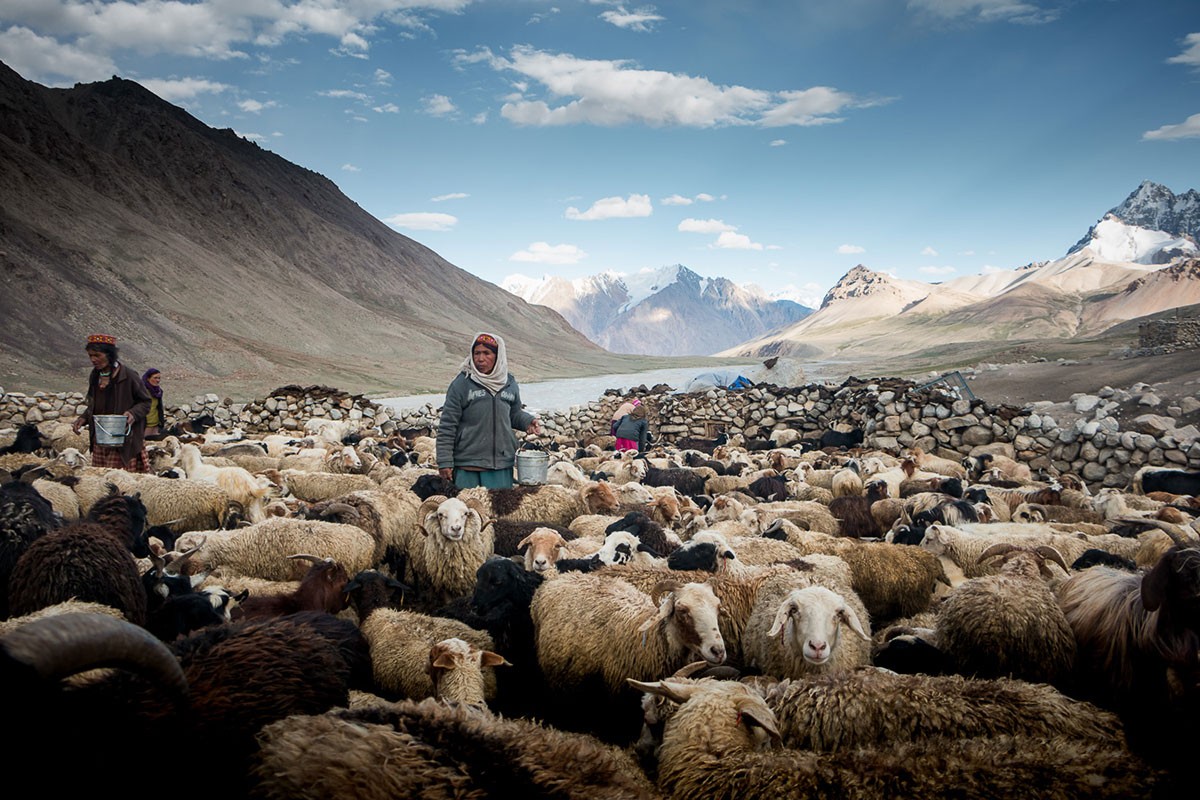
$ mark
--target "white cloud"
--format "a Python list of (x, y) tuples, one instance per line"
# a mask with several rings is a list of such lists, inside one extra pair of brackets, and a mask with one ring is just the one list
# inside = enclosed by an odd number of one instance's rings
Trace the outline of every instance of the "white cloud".
[(947, 20), (967, 19), (986, 23), (1001, 21), (1022, 24), (1041, 24), (1051, 22), (1059, 18), (1060, 12), (1057, 8), (1044, 8), (1035, 3), (1025, 2), (1018, 0), (909, 0), (908, 7)]
[(836, 251), (839, 254), (860, 254), (866, 252), (864, 247), (851, 244), (843, 244), (838, 247)]
[(784, 100), (763, 113), (760, 121), (764, 127), (777, 127), (790, 125), (805, 126), (813, 126), (841, 122), (845, 118), (832, 116), (847, 108), (854, 107), (857, 103), (853, 96), (828, 87), (815, 87), (801, 91), (785, 91), (778, 94)]
[(920, 251), (920, 255), (930, 257), (936, 257), (939, 255), (937, 250), (936, 250), (931, 246), (926, 246)]
[(712, 202), (716, 199), (712, 195), (705, 193), (700, 193), (695, 196), (695, 200), (699, 202)]
[(702, 220), (693, 218), (686, 218), (678, 224), (677, 230), (682, 232), (701, 233), (705, 234), (736, 231), (736, 226), (730, 225), (721, 220), (713, 219)]
[(1166, 125), (1155, 130), (1145, 132), (1142, 136), (1142, 140), (1168, 140), (1200, 137), (1200, 113), (1189, 116), (1183, 123), (1172, 125)]
[(1195, 67), (1200, 67), (1200, 33), (1189, 33), (1183, 41), (1184, 51), (1180, 54), (1167, 59), (1167, 63), (1174, 63), (1183, 64)]
[(1004, 268), (991, 265), (984, 265), (981, 270), (981, 274), (994, 274), (1007, 271)]
[(336, 90), (321, 90), (316, 93), (320, 96), (336, 99), (351, 99), (366, 103), (370, 101), (370, 97), (364, 93), (351, 90), (334, 89)]
[[(382, 29), (381, 21), (414, 29), (427, 29), (422, 20), (431, 12), (459, 12), (474, 0), (304, 0), (284, 3), (277, 0), (164, 0), (85, 2), (78, 0), (5, 0), (3, 14), (8, 24), (31, 29), (58, 42), (72, 41), (79, 52), (104, 61), (118, 50), (134, 50), (144, 55), (168, 54), (221, 59), (246, 58), (245, 47), (276, 47), (288, 39), (323, 36), (336, 40), (338, 54), (364, 57), (371, 37)], [(104, 75), (80, 74), (77, 79), (91, 80), (112, 75), (117, 70), (107, 70)], [(3, 60), (19, 69), (9, 50), (0, 50)], [(55, 70), (55, 74), (68, 75), (68, 63)]]
[(387, 103), (382, 105), (373, 107), (372, 110), (377, 113), (399, 113), (400, 109), (395, 103)]
[(641, 32), (652, 31), (654, 23), (664, 21), (665, 17), (657, 14), (654, 6), (648, 6), (630, 11), (628, 11), (623, 7), (603, 12), (600, 16), (602, 20), (620, 28)]
[(278, 104), (274, 101), (269, 101), (264, 103), (251, 99), (247, 99), (237, 103), (238, 107), (243, 111), (249, 113), (257, 113), (266, 108), (272, 108)]
[(717, 248), (726, 249), (734, 249), (763, 250), (763, 245), (752, 241), (748, 236), (730, 231), (722, 231), (713, 246)]
[(351, 163), (346, 163), (341, 166), (341, 170), (349, 172), (360, 172), (361, 168)]
[(581, 212), (573, 206), (567, 208), (565, 215), (567, 219), (582, 221), (590, 221), (617, 218), (649, 217), (652, 213), (652, 205), (648, 195), (640, 194), (631, 194), (628, 198), (624, 199), (620, 197), (608, 197), (595, 201), (587, 211)]
[(922, 266), (918, 271), (924, 274), (933, 275), (945, 275), (953, 273), (957, 271), (955, 267), (951, 266)]
[(469, 193), (456, 192), (458, 193), (450, 193), (441, 195), (431, 198), (431, 202), (440, 202), (448, 200), (463, 199), (470, 197)]
[(770, 147), (778, 147), (785, 146), (788, 142), (784, 139), (773, 139), (769, 144)]
[(974, 256), (976, 251), (972, 250), (966, 250), (959, 253), (960, 256)]
[(690, 198), (684, 197), (677, 194), (672, 195), (661, 199), (660, 203), (667, 206), (684, 206), (692, 204), (694, 201)]
[(414, 230), (441, 231), (449, 231), (459, 222), (458, 218), (449, 214), (428, 212), (415, 212), (398, 214), (385, 218), (384, 222), (392, 226)]
[(449, 97), (439, 94), (435, 94), (422, 98), (421, 102), (425, 113), (435, 116), (446, 116), (454, 113), (458, 110)]
[(488, 116), (488, 111), (484, 111), (477, 114), (472, 118), (472, 122), (477, 125), (481, 125), (487, 122)]
[[(106, 80), (119, 72), (115, 64), (107, 55), (95, 53), (73, 44), (60, 43), (51, 37), (39, 35), (28, 28), (15, 25), (0, 33), (0, 60), (26, 78), (47, 84), (54, 85), (64, 81), (68, 83)], [(5, 8), (5, 17), (10, 13)]]
[(498, 72), (516, 73), (543, 86), (544, 97), (530, 96), (530, 90), (518, 88), (519, 95), (508, 99), (501, 108), (501, 116), (517, 125), (546, 126), (585, 124), (612, 126), (637, 123), (655, 126), (713, 127), (719, 125), (817, 125), (842, 121), (834, 115), (848, 108), (869, 106), (883, 101), (866, 102), (827, 86), (798, 91), (773, 92), (740, 86), (721, 86), (701, 77), (639, 68), (630, 61), (589, 59), (537, 50), (529, 46), (515, 46), (506, 59), (484, 48), (474, 53), (458, 52), (455, 56), (455, 65), (485, 63)]
[(569, 244), (551, 245), (546, 242), (534, 242), (527, 249), (513, 253), (508, 259), (511, 261), (559, 265), (576, 264), (588, 255), (577, 246)]
[(374, 75), (374, 82), (381, 85), (390, 85), (392, 78), (391, 73), (381, 68), (376, 68)]
[(264, 135), (252, 132), (247, 132), (235, 131), (236, 134), (242, 138), (252, 141), (261, 141), (267, 139)]
[(228, 85), (199, 78), (183, 78), (166, 80), (152, 79), (140, 81), (141, 85), (161, 98), (172, 103), (193, 99), (200, 94), (213, 94), (222, 92), (230, 88)]

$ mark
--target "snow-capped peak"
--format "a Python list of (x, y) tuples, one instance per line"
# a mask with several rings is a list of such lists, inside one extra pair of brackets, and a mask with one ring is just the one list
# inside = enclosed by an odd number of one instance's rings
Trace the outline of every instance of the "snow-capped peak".
[(1083, 247), (1092, 251), (1099, 260), (1109, 262), (1124, 262), (1148, 265), (1161, 265), (1181, 255), (1194, 255), (1197, 251), (1196, 243), (1186, 236), (1181, 237), (1159, 230), (1155, 230), (1127, 223), (1110, 213), (1092, 228), (1089, 242)]

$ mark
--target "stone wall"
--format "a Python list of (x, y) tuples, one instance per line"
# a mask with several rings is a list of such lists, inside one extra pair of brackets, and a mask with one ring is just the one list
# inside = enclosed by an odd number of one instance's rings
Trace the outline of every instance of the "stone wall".
[[(918, 390), (913, 382), (897, 380), (867, 381), (853, 378), (838, 386), (815, 384), (798, 387), (757, 386), (743, 390), (715, 389), (696, 394), (647, 394), (643, 398), (650, 412), (651, 430), (659, 441), (673, 442), (684, 436), (707, 438), (722, 430), (752, 438), (768, 438), (773, 430), (788, 428), (810, 436), (833, 427), (864, 429), (867, 446), (894, 451), (914, 445), (948, 458), (959, 458), (978, 446), (999, 443), (1035, 470), (1050, 468), (1079, 475), (1093, 486), (1127, 486), (1134, 472), (1144, 465), (1200, 470), (1200, 443), (1194, 426), (1175, 428), (1170, 419), (1151, 415), (1137, 418), (1135, 430), (1122, 430), (1112, 414), (1118, 403), (1110, 396), (1082, 396), (1075, 400), (1076, 422), (1061, 426), (1037, 404), (1021, 408), (962, 397), (940, 385)], [(349, 420), (355, 429), (370, 428), (387, 435), (398, 431), (437, 427), (439, 409), (431, 405), (397, 412), (362, 397), (321, 386), (277, 388), (268, 398), (237, 404), (211, 393), (167, 410), (171, 422), (210, 412), (224, 431), (239, 428), (251, 436), (274, 432), (302, 432), (307, 419)], [(0, 394), (0, 428), (13, 428), (25, 422), (71, 421), (83, 406), (80, 393)], [(607, 435), (609, 418), (623, 397), (608, 393), (594, 401), (541, 416), (548, 436), (571, 442)]]
[(1188, 319), (1159, 320), (1139, 324), (1139, 350), (1168, 350), (1200, 347), (1200, 319), (1196, 318)]

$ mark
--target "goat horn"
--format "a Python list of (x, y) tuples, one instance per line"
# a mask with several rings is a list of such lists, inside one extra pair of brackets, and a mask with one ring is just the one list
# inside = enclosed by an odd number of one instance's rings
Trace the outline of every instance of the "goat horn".
[(1017, 545), (1009, 543), (1001, 542), (992, 545), (985, 549), (976, 560), (977, 565), (990, 558), (1008, 553), (1012, 551), (1021, 549)]
[(353, 506), (346, 503), (335, 502), (331, 503), (318, 513), (323, 517), (328, 517), (337, 514), (344, 514), (356, 518), (360, 516), (358, 509)]
[(185, 551), (171, 561), (169, 565), (164, 564), (162, 571), (166, 573), (167, 565), (174, 568), (169, 574), (178, 575), (181, 567), (194, 555), (200, 550), (204, 542), (203, 537), (198, 544), (189, 550)]
[(176, 525), (184, 522), (186, 518), (178, 518), (160, 524), (160, 527), (164, 527)]
[(1035, 547), (1035, 552), (1040, 555), (1045, 559), (1056, 563), (1062, 567), (1064, 571), (1069, 573), (1070, 569), (1061, 553), (1055, 548), (1049, 545), (1039, 545)]
[(330, 559), (309, 554), (294, 554), (287, 557), (290, 560), (304, 560), (309, 561), (315, 565), (323, 563), (327, 561), (331, 561), (333, 559)]

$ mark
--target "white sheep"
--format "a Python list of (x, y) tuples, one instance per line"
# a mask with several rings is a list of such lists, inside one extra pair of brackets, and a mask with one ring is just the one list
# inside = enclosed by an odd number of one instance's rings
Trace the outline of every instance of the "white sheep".
[(227, 566), (242, 575), (276, 581), (288, 581), (301, 579), (312, 565), (288, 559), (291, 555), (302, 553), (335, 560), (352, 575), (374, 564), (375, 542), (367, 532), (354, 525), (278, 517), (272, 517), (235, 531), (195, 531), (183, 534), (176, 542), (176, 550), (183, 551), (199, 546), (199, 551), (189, 560), (188, 569), (194, 572), (210, 570), (218, 566)]
[(477, 503), (435, 494), (426, 499), (418, 509), (415, 530), (418, 538), (412, 543), (408, 568), (411, 580), (429, 602), (444, 603), (474, 590), (476, 570), (494, 553), (494, 533), (491, 521), (482, 517)]
[(781, 600), (776, 593), (761, 593), (750, 616), (742, 644), (748, 664), (776, 677), (797, 678), (817, 673), (835, 672), (870, 663), (870, 635), (860, 601), (858, 613), (844, 596), (824, 586), (817, 585), (788, 591)]
[(539, 663), (548, 682), (561, 692), (582, 688), (597, 676), (612, 694), (625, 690), (627, 678), (668, 675), (687, 662), (700, 658), (717, 665), (726, 659), (726, 648), (718, 626), (718, 601), (710, 585), (694, 583), (663, 582), (656, 589), (657, 601), (625, 581), (590, 573), (569, 573), (543, 584), (535, 593), (531, 607)]
[(259, 522), (265, 519), (264, 503), (269, 490), (245, 469), (237, 466), (219, 467), (204, 463), (199, 449), (193, 443), (181, 446), (180, 465), (184, 470), (188, 479), (217, 485), (233, 500), (241, 504), (246, 511), (248, 519), (252, 522)]

